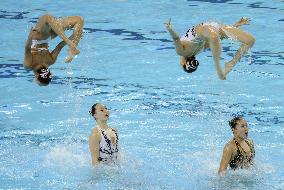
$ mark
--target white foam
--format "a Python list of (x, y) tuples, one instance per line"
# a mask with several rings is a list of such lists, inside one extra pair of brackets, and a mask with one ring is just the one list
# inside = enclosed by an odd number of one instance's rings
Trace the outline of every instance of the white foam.
[(83, 150), (82, 146), (77, 144), (70, 145), (66, 145), (64, 144), (51, 148), (50, 150), (45, 156), (43, 165), (46, 167), (51, 167), (68, 168), (72, 167), (74, 168), (82, 166), (90, 165), (90, 160), (89, 155), (86, 154)]

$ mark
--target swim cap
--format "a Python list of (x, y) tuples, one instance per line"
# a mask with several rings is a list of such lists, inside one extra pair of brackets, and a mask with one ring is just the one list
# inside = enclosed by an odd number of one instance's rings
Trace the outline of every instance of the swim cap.
[(50, 70), (48, 68), (44, 67), (45, 68), (41, 68), (36, 71), (39, 75), (38, 75), (37, 79), (40, 83), (44, 85), (48, 85), (50, 82), (52, 78), (52, 76)]
[(186, 62), (183, 66), (184, 71), (190, 73), (194, 72), (197, 68), (199, 66), (199, 62), (196, 60), (194, 56), (188, 58), (187, 57)]

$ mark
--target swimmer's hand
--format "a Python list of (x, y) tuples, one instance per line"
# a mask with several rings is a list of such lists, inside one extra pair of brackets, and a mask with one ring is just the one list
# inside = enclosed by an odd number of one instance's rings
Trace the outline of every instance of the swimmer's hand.
[(249, 18), (243, 17), (239, 20), (240, 24), (244, 25), (248, 25), (250, 23), (251, 19)]
[(169, 30), (171, 30), (172, 29), (171, 24), (171, 18), (164, 24), (166, 24), (166, 28)]
[(244, 25), (249, 25), (249, 24), (251, 20), (250, 18), (243, 17), (232, 26), (237, 27)]

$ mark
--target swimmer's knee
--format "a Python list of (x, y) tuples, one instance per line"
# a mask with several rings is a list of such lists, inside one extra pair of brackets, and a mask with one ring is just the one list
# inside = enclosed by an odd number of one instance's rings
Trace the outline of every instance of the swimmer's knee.
[(80, 24), (82, 27), (84, 24), (84, 18), (81, 16), (77, 16), (77, 24)]
[(47, 22), (51, 21), (54, 17), (50, 14), (48, 13), (44, 15), (43, 14), (42, 19), (43, 19)]
[(250, 39), (247, 44), (247, 45), (251, 47), (253, 46), (255, 42), (255, 39), (252, 35)]

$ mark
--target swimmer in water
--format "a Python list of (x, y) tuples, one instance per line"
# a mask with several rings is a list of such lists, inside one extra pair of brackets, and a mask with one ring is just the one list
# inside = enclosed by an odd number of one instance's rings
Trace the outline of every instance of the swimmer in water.
[[(36, 80), (39, 85), (48, 85), (52, 78), (50, 70), (47, 68), (51, 65), (54, 64), (56, 60), (58, 55), (62, 49), (66, 44), (70, 47), (68, 55), (69, 54), (65, 61), (69, 63), (71, 62), (75, 55), (80, 53), (78, 49), (77, 50), (77, 45), (82, 37), (84, 21), (82, 17), (78, 16), (72, 16), (61, 18), (56, 18), (49, 14), (46, 14), (39, 18), (36, 25), (32, 28), (30, 32), (25, 46), (25, 50), (24, 67), (27, 69), (32, 69), (34, 73)], [(58, 36), (63, 40), (55, 48), (52, 52), (49, 51), (48, 46), (49, 41)], [(73, 34), (69, 38), (65, 35), (64, 31), (69, 29), (73, 29)]]
[[(185, 72), (191, 73), (195, 71), (199, 64), (195, 56), (203, 51), (208, 48), (211, 50), (213, 57), (216, 69), (218, 76), (221, 80), (225, 80), (227, 75), (246, 52), (254, 45), (255, 39), (252, 35), (238, 28), (239, 26), (247, 24), (251, 21), (247, 18), (242, 18), (232, 26), (222, 24), (215, 22), (207, 22), (196, 25), (189, 29), (184, 36), (180, 38), (178, 34), (174, 31), (171, 25), (171, 19), (166, 23), (166, 27), (174, 41), (177, 54), (181, 56), (180, 59), (180, 63), (183, 68)], [(237, 41), (241, 43), (239, 50), (235, 54), (232, 60), (226, 63), (223, 72), (220, 63), (221, 49), (221, 45), (220, 41), (223, 39), (229, 39)]]
[(92, 165), (96, 165), (100, 163), (109, 163), (116, 160), (118, 155), (118, 135), (116, 130), (108, 126), (107, 122), (109, 118), (109, 112), (107, 108), (103, 105), (99, 103), (97, 103), (92, 106), (90, 113), (95, 119), (97, 124), (95, 128), (94, 127), (89, 137), (89, 147), (91, 155), (92, 161)]
[(241, 168), (247, 168), (252, 165), (253, 165), (253, 161), (255, 156), (255, 152), (254, 145), (252, 140), (248, 139), (248, 130), (249, 132), (247, 121), (241, 117), (234, 117), (229, 123), (230, 126), (234, 136), (234, 138), (225, 145), (219, 169), (218, 174), (221, 175), (225, 172), (228, 166), (233, 170)]

